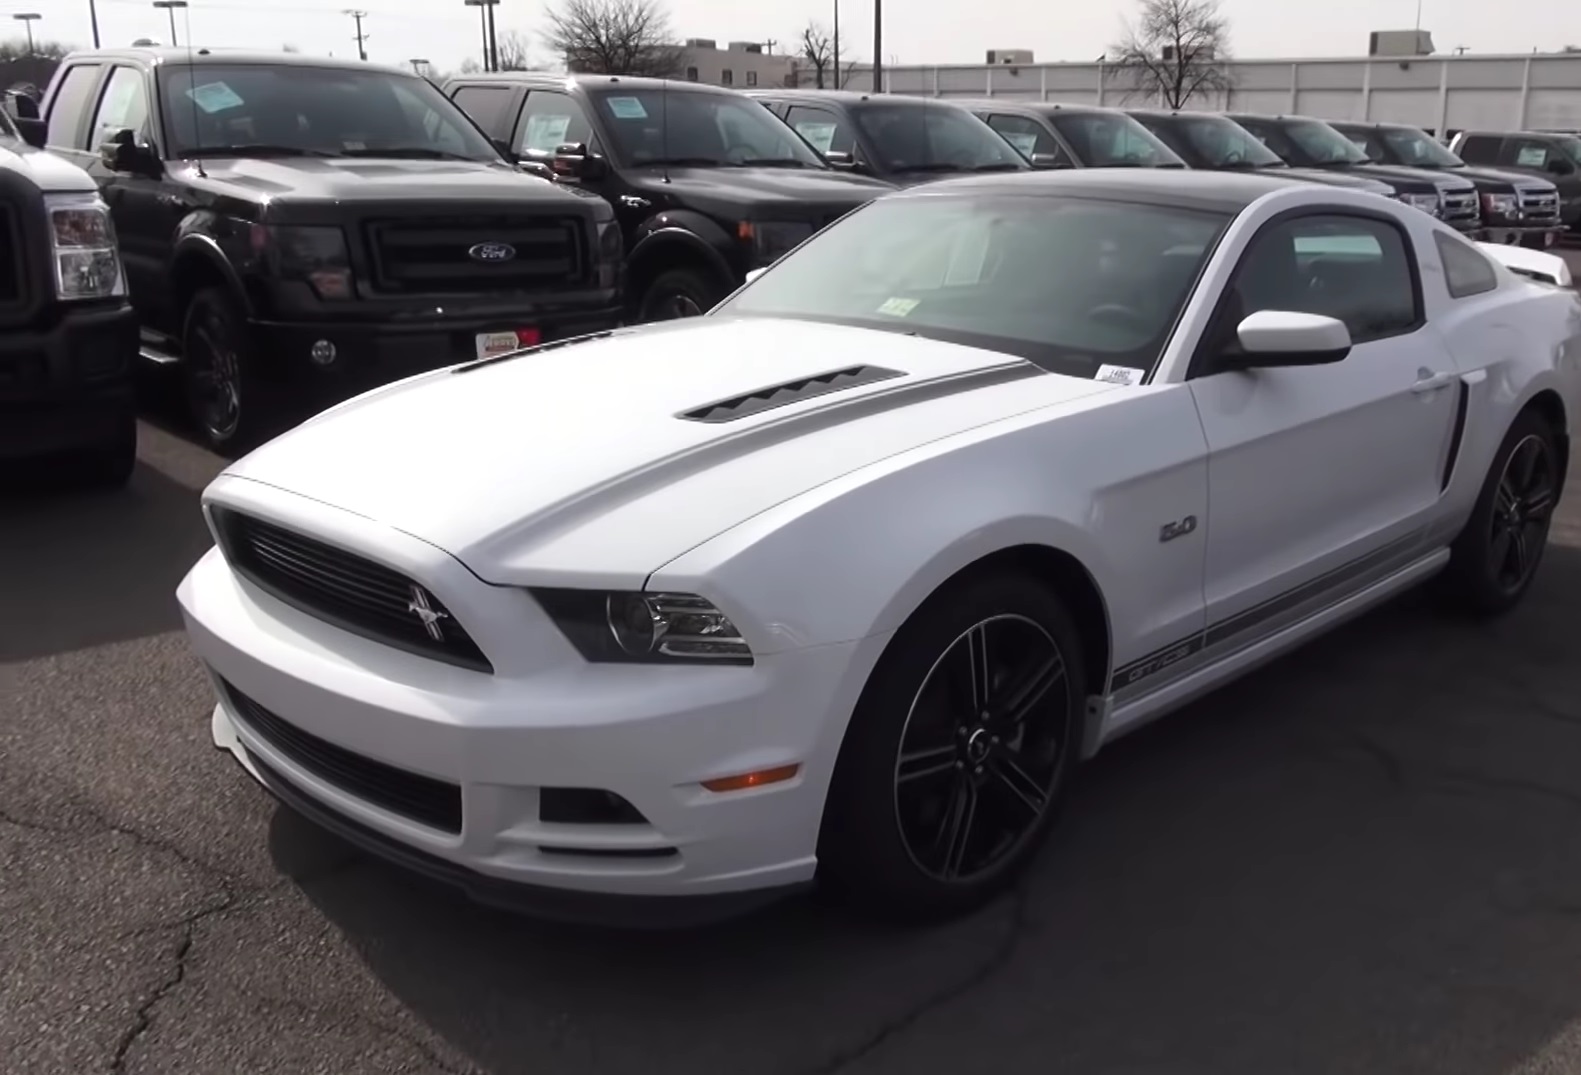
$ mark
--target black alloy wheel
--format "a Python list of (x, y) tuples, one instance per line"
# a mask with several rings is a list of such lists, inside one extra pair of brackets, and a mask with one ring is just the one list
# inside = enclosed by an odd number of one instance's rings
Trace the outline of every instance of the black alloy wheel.
[(660, 274), (641, 295), (637, 316), (639, 322), (661, 321), (701, 316), (724, 298), (728, 291), (703, 273), (692, 269), (675, 269)]
[(1518, 593), (1528, 584), (1540, 561), (1558, 494), (1558, 470), (1551, 444), (1539, 434), (1529, 433), (1520, 439), (1508, 456), (1498, 483), (1489, 525), (1488, 568), (1495, 583), (1505, 592)]

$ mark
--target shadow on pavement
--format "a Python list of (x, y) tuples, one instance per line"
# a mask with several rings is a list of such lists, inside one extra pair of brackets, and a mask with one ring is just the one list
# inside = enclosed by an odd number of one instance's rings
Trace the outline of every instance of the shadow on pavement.
[(1538, 585), (1518, 613), (1483, 626), (1440, 613), (1425, 595), (1412, 595), (1105, 752), (1085, 772), (1064, 820), (1021, 892), (968, 922), (914, 934), (860, 925), (804, 901), (704, 932), (634, 936), (549, 926), (480, 909), (446, 890), (369, 861), (283, 808), (273, 818), (274, 861), (346, 936), (395, 996), (487, 1071), (659, 1072), (746, 1065), (760, 1072), (831, 1071), (859, 1059), (861, 1071), (984, 1070), (1167, 1075), (1365, 1072), (1507, 1075), (1581, 1014), (1581, 767), (1581, 651), (1574, 620), (1581, 589), (1581, 549), (1551, 544)]
[(0, 663), (27, 660), (176, 630), (182, 625), (173, 593), (179, 580), (212, 543), (199, 509), (200, 488), (180, 484), (142, 461), (126, 488), (112, 491), (36, 492), (0, 489), (0, 591), (4, 614), (0, 616)]

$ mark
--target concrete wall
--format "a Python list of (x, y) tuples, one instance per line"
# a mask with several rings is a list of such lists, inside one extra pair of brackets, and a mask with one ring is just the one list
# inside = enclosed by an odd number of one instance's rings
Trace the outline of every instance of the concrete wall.
[[(1472, 128), (1581, 128), (1581, 53), (1507, 56), (1392, 57), (1282, 61), (1238, 61), (1228, 65), (1234, 89), (1189, 102), (1194, 109), (1306, 114), (1331, 119), (1364, 119), (1408, 123), (1439, 131)], [(1095, 62), (1015, 66), (964, 65), (886, 68), (883, 73), (887, 92), (921, 95), (979, 97), (986, 95), (1124, 106), (1156, 104), (1148, 94), (1136, 92), (1128, 73)], [(848, 82), (854, 89), (871, 87), (871, 68), (858, 68)]]

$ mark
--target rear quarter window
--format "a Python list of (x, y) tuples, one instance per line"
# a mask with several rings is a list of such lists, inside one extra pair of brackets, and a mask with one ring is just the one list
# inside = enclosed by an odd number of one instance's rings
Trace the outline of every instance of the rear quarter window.
[(1452, 298), (1462, 299), (1492, 291), (1497, 287), (1498, 278), (1492, 265), (1486, 257), (1472, 245), (1459, 237), (1435, 231), (1434, 238), (1444, 271), (1447, 289)]

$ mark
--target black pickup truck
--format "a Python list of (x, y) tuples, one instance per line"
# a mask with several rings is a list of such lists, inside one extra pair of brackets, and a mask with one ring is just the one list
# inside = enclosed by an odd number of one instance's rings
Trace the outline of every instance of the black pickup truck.
[(950, 102), (966, 108), (1012, 144), (1037, 169), (1104, 167), (1183, 168), (1188, 167), (1173, 148), (1121, 110), (1091, 105), (1074, 105), (1044, 101), (1020, 101), (1003, 99), (957, 100)]
[(229, 454), (246, 449), (295, 417), (383, 382), (432, 368), (612, 327), (622, 319), (620, 231), (607, 204), (523, 172), (430, 82), (407, 71), (358, 62), (270, 53), (136, 48), (73, 53), (64, 60), (42, 102), (50, 149), (80, 163), (97, 181), (114, 217), (147, 360), (180, 369), (192, 415), (211, 447)]
[(134, 468), (137, 432), (131, 373), (137, 353), (137, 326), (129, 304), (112, 221), (93, 181), (79, 168), (37, 148), (44, 140), (42, 123), (28, 114), (14, 118), (0, 108), (0, 467), (7, 481), (32, 486), (81, 481), (112, 486), (124, 483)]
[(459, 76), (446, 83), (445, 92), (489, 134), (524, 160), (550, 166), (559, 182), (606, 198), (621, 222), (626, 247), (630, 317), (638, 321), (664, 320), (704, 313), (740, 285), (751, 270), (764, 267), (834, 220), (892, 188), (889, 184), (837, 172), (765, 109), (735, 91), (687, 82), (617, 76), (507, 72)]

